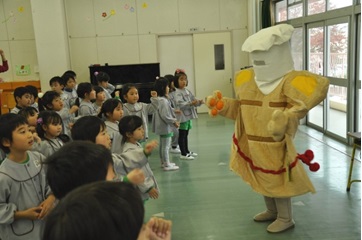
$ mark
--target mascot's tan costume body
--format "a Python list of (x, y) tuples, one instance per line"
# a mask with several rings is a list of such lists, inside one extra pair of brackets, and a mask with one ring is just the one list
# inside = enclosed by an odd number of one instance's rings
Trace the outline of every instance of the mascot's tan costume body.
[(300, 119), (306, 116), (307, 112), (322, 101), (326, 96), (329, 84), (326, 78), (304, 71), (294, 71), (293, 62), (289, 44), (289, 40), (294, 30), (292, 26), (286, 24), (282, 24), (262, 30), (248, 38), (242, 46), (242, 50), (250, 53), (253, 63), (253, 67), (236, 73), (234, 83), (236, 99), (223, 98), (220, 92), (215, 91), (214, 95), (208, 97), (206, 103), (210, 109), (210, 115), (220, 115), (235, 120), (235, 126), (230, 165), (232, 170), (238, 174), (257, 192), (263, 195), (267, 210), (254, 216), (255, 221), (275, 221), (268, 226), (267, 231), (272, 232), (281, 232), (294, 226), (291, 205), (291, 197), (315, 191), (298, 157), (310, 166), (312, 171), (318, 170), (319, 166), (309, 163), (313, 157), (309, 154), (298, 155), (294, 147), (292, 140), (296, 132)]

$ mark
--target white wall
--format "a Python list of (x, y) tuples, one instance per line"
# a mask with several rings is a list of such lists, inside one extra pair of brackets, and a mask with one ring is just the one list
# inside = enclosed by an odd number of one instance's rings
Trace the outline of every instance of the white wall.
[[(44, 0), (31, 0), (33, 11), (28, 17), (27, 28), (29, 35), (33, 34), (29, 41), (33, 41), (33, 47), (37, 46), (37, 51), (29, 54), (34, 59), (33, 66), (41, 71), (40, 75), (34, 75), (47, 83), (49, 79), (49, 74), (53, 76), (61, 74), (70, 67), (77, 73), (79, 81), (89, 81), (89, 72), (88, 65), (97, 63), (102, 64), (107, 63), (111, 65), (158, 62), (157, 40), (159, 35), (173, 35), (197, 32), (232, 31), (233, 61), (234, 71), (248, 64), (247, 55), (241, 53), (240, 47), (248, 35), (248, 18), (249, 0), (165, 0), (151, 1), (129, 0), (54, 0), (50, 1)], [(0, 45), (8, 53), (10, 65), (14, 64), (13, 50), (8, 47), (12, 41), (8, 33), (6, 36), (0, 35)], [(17, 7), (23, 4), (30, 8), (29, 1), (23, 0), (0, 0), (0, 8), (10, 2)], [(4, 16), (8, 10), (0, 9), (0, 18)], [(11, 23), (7, 21), (5, 29), (12, 29)], [(7, 80), (16, 80), (16, 76), (10, 75)], [(30, 25), (34, 20), (35, 32)], [(0, 31), (2, 32), (4, 26), (0, 23)], [(53, 62), (55, 58), (59, 58), (60, 62)], [(106, 13), (108, 17), (102, 17), (102, 13)], [(62, 2), (64, 6), (64, 14), (62, 10)], [(23, 58), (30, 58), (24, 54)], [(50, 53), (55, 50), (55, 55)]]

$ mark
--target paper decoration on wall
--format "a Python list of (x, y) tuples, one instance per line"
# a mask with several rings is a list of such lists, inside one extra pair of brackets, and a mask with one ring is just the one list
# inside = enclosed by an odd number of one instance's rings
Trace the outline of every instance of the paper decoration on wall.
[(108, 20), (108, 19), (116, 14), (116, 11), (112, 9), (109, 14), (109, 15), (105, 12), (102, 13), (102, 17), (104, 18), (103, 21)]
[[(13, 11), (12, 10), (9, 14), (9, 16), (3, 21), (1, 22), (4, 23), (5, 23), (11, 19), (13, 19), (13, 23), (17, 22), (16, 21), (16, 19), (15, 15)], [(24, 11), (24, 7), (22, 6), (18, 7), (17, 9), (19, 13), (23, 13)]]
[(142, 6), (142, 8), (147, 8), (148, 6), (148, 4), (147, 3), (143, 3)]
[(14, 13), (11, 11), (9, 14), (9, 15), (6, 19), (2, 21), (2, 23), (6, 23), (8, 21), (12, 18), (14, 18)]
[(127, 4), (125, 4), (124, 7), (125, 10), (128, 10), (133, 13), (135, 11), (134, 7)]
[(17, 77), (18, 76), (25, 76), (30, 75), (31, 71), (30, 70), (30, 64), (26, 64), (28, 65), (16, 65), (15, 68)]

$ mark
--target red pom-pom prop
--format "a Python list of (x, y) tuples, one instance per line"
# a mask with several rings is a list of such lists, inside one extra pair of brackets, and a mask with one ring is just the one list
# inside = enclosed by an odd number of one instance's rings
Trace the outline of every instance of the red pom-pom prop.
[(314, 155), (313, 151), (309, 150), (306, 150), (304, 154), (298, 154), (297, 157), (298, 159), (302, 160), (303, 163), (309, 166), (310, 171), (315, 172), (319, 170), (320, 169), (320, 165), (319, 164), (315, 162), (316, 163), (311, 163), (314, 157)]

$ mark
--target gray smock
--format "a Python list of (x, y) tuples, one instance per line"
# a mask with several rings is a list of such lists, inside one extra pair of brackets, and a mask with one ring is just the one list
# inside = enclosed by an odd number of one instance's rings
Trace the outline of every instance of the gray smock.
[(21, 239), (26, 240), (41, 239), (43, 220), (34, 220), (22, 219), (14, 220), (14, 211), (20, 211), (39, 206), (48, 196), (51, 192), (46, 180), (45, 171), (41, 163), (42, 163), (45, 157), (39, 153), (35, 152), (27, 151), (28, 157), (29, 160), (25, 163), (17, 163), (7, 158), (3, 162), (0, 166), (0, 239), (5, 240), (16, 240)]

